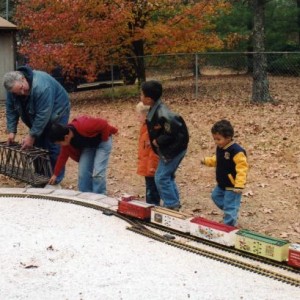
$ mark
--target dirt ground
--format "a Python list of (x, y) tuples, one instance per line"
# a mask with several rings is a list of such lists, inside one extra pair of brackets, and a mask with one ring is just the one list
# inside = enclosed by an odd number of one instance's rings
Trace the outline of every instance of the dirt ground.
[[(235, 128), (235, 139), (246, 149), (250, 165), (247, 185), (244, 191), (238, 226), (276, 237), (287, 239), (293, 242), (300, 242), (300, 140), (299, 114), (300, 110), (300, 78), (279, 77), (270, 79), (271, 92), (277, 104), (254, 105), (249, 102), (251, 91), (251, 79), (246, 77), (223, 76), (218, 78), (212, 77), (202, 78), (199, 91), (199, 99), (194, 99), (193, 81), (189, 80), (177, 80), (166, 83), (163, 99), (171, 109), (179, 113), (184, 117), (189, 128), (190, 138), (188, 152), (177, 172), (177, 182), (180, 188), (182, 211), (217, 221), (222, 221), (222, 213), (213, 203), (210, 197), (211, 190), (215, 185), (215, 169), (200, 165), (201, 158), (214, 153), (215, 147), (210, 132), (213, 123), (223, 118), (230, 120)], [(106, 118), (109, 122), (119, 128), (119, 133), (115, 138), (108, 173), (108, 195), (114, 197), (118, 197), (125, 193), (137, 195), (143, 198), (145, 193), (144, 178), (136, 175), (137, 142), (139, 126), (135, 113), (135, 106), (139, 100), (138, 96), (126, 99), (106, 99), (101, 96), (102, 91), (87, 91), (71, 94), (72, 106), (72, 117), (85, 114)], [(62, 184), (63, 188), (77, 189), (77, 164), (69, 159), (66, 176)], [(0, 175), (1, 186), (18, 187), (25, 186), (25, 183)], [(6, 140), (4, 107), (0, 108), (1, 140)], [(21, 123), (18, 140), (27, 132)]]

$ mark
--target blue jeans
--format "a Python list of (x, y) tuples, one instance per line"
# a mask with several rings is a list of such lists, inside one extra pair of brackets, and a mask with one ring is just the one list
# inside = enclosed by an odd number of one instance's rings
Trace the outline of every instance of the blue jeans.
[(78, 179), (78, 187), (79, 191), (84, 192), (90, 192), (102, 194), (106, 194), (106, 176), (107, 168), (112, 147), (112, 137), (109, 137), (108, 141), (102, 142), (95, 148), (84, 148), (81, 154), (79, 162)]
[(160, 196), (156, 186), (154, 177), (147, 177), (146, 175), (145, 179), (146, 189), (146, 203), (151, 204), (158, 206), (160, 205)]
[[(52, 124), (48, 124), (41, 136), (37, 137), (33, 146), (45, 149), (49, 151), (50, 165), (51, 163), (52, 170), (54, 170), (56, 162), (60, 152), (60, 145), (51, 142), (48, 138), (48, 130), (51, 125)], [(58, 122), (63, 125), (67, 125), (69, 117), (69, 112), (59, 118)], [(56, 184), (60, 183), (63, 179), (65, 174), (65, 168), (64, 166), (56, 179)]]
[(179, 192), (175, 180), (175, 173), (180, 163), (186, 154), (186, 149), (170, 160), (165, 160), (160, 157), (158, 166), (155, 175), (155, 182), (161, 198), (164, 202), (163, 206), (169, 208), (179, 208), (180, 204)]
[(212, 192), (212, 196), (211, 194), (212, 199), (217, 206), (219, 208), (224, 211), (224, 216), (223, 218), (224, 224), (235, 226), (237, 222), (238, 214), (240, 207), (241, 201), (241, 197), (242, 195), (229, 190), (225, 190), (221, 188), (217, 185)]

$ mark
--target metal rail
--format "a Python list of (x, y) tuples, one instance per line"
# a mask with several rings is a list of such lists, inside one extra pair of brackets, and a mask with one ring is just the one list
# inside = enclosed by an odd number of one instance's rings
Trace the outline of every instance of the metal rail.
[[(196, 242), (202, 244), (233, 254), (255, 261), (256, 261), (272, 266), (300, 275), (300, 270), (286, 264), (287, 263), (280, 262), (263, 257), (250, 253), (241, 251), (235, 248), (216, 243), (209, 240), (202, 239), (198, 237), (183, 233), (179, 231), (175, 230), (171, 228), (164, 227), (164, 231), (170, 234), (184, 238), (190, 241)], [(161, 226), (157, 224), (153, 223), (149, 223), (143, 222), (144, 225), (156, 229), (161, 230)]]
[(128, 228), (129, 230), (134, 232), (167, 244), (183, 250), (184, 250), (218, 261), (252, 272), (286, 283), (295, 286), (300, 287), (300, 279), (296, 279), (270, 270), (267, 270), (261, 267), (248, 263), (236, 260), (232, 258), (227, 257), (223, 255), (211, 252), (194, 246), (188, 245), (178, 242), (174, 240), (167, 239), (162, 235), (153, 232), (149, 230), (145, 230), (140, 227), (133, 226)]

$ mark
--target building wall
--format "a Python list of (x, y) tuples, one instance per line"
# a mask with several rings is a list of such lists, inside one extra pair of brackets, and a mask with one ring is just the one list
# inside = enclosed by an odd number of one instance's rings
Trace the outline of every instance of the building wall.
[(0, 29), (0, 104), (1, 102), (2, 104), (5, 99), (5, 90), (3, 86), (3, 77), (5, 73), (11, 71), (15, 70), (15, 47), (14, 36), (14, 32), (10, 31), (1, 31)]

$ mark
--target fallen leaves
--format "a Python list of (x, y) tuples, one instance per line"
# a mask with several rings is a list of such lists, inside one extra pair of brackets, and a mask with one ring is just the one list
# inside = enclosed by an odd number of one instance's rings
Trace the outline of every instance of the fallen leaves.
[(288, 238), (289, 237), (289, 233), (285, 232), (281, 232), (279, 236), (282, 238)]
[(251, 211), (243, 211), (239, 214), (243, 217), (250, 217), (255, 216), (258, 214), (254, 211), (255, 212)]
[(220, 215), (221, 213), (219, 211), (213, 210), (206, 213), (209, 215)]
[(264, 188), (268, 186), (268, 184), (266, 183), (258, 183), (257, 186), (260, 187)]
[[(230, 120), (237, 134), (235, 138), (246, 150), (250, 166), (246, 187), (243, 192), (240, 218), (243, 228), (269, 234), (275, 237), (286, 236), (294, 242), (300, 243), (299, 224), (300, 198), (300, 148), (299, 93), (295, 92), (295, 86), (299, 86), (299, 78), (279, 77), (270, 77), (270, 88), (281, 102), (276, 106), (268, 103), (264, 105), (253, 105), (249, 103), (251, 77), (234, 77), (228, 78), (224, 76), (214, 77), (200, 76), (199, 81), (199, 98), (195, 99), (194, 79), (182, 79), (175, 81), (164, 81), (163, 101), (174, 111), (180, 113), (185, 119), (189, 129), (190, 141), (187, 154), (175, 175), (183, 205), (182, 210), (205, 216), (212, 220), (219, 221), (223, 213), (217, 209), (211, 198), (211, 191), (216, 185), (214, 168), (200, 167), (201, 157), (212, 155), (215, 151), (215, 145), (211, 135), (211, 126), (222, 117)], [(108, 170), (107, 182), (109, 196), (118, 197), (125, 193), (133, 195), (145, 195), (145, 183), (144, 178), (136, 174), (137, 144), (139, 124), (136, 120), (135, 107), (139, 100), (139, 96), (124, 100), (103, 98), (103, 89), (72, 94), (72, 118), (84, 113), (105, 118), (118, 127), (120, 135), (114, 136), (113, 147)], [(71, 164), (67, 165), (66, 176), (62, 184), (64, 188), (77, 189), (77, 174), (78, 164), (69, 160)], [(25, 184), (0, 175), (1, 186), (23, 187)], [(0, 123), (5, 129), (5, 119), (4, 108), (0, 109)], [(21, 126), (18, 136), (28, 132)], [(2, 140), (7, 138), (3, 130)]]
[(38, 264), (30, 262), (26, 263), (22, 262), (20, 262), (20, 265), (25, 269), (29, 269), (38, 268), (39, 266)]
[(246, 197), (252, 197), (256, 194), (251, 190), (247, 190), (249, 191), (244, 192), (242, 195)]
[(294, 173), (290, 175), (290, 179), (295, 179), (299, 177), (300, 175), (298, 173)]

